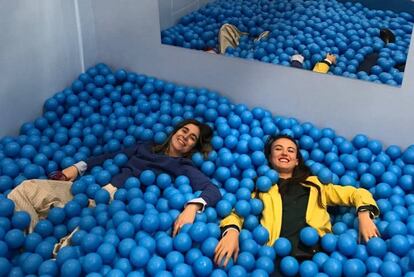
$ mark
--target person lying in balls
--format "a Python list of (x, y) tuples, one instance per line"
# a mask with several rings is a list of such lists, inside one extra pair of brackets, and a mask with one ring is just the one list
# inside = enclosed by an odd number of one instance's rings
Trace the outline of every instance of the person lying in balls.
[[(274, 184), (268, 191), (255, 191), (251, 196), (260, 199), (263, 203), (263, 209), (261, 215), (260, 222), (270, 235), (266, 245), (272, 246), (279, 237), (284, 237), (290, 240), (292, 247), (291, 255), (298, 258), (310, 258), (318, 249), (305, 247), (299, 241), (299, 234), (302, 229), (309, 226), (315, 228), (320, 237), (332, 231), (328, 206), (342, 205), (347, 206), (354, 206), (357, 210), (359, 225), (359, 236), (365, 241), (380, 235), (373, 218), (379, 215), (379, 210), (375, 201), (369, 191), (359, 188), (329, 184), (325, 185), (320, 182), (316, 176), (312, 176), (309, 169), (305, 164), (297, 143), (293, 138), (285, 135), (280, 135), (269, 138), (265, 146), (265, 154), (271, 167), (277, 171), (279, 175), (278, 184)], [(233, 212), (221, 221), (222, 237), (215, 250), (214, 260), (216, 264), (226, 266), (232, 257), (237, 260), (239, 249), (239, 236), (244, 219), (235, 212)]]
[(37, 179), (24, 181), (8, 194), (8, 198), (14, 202), (16, 210), (27, 211), (31, 217), (29, 232), (31, 232), (39, 220), (47, 216), (49, 209), (53, 207), (62, 207), (73, 198), (71, 191), (72, 184), (76, 178), (96, 166), (103, 164), (106, 160), (114, 158), (122, 152), (127, 159), (116, 175), (112, 176), (109, 184), (104, 187), (112, 196), (117, 188), (122, 187), (125, 181), (132, 176), (138, 177), (145, 170), (151, 170), (158, 174), (166, 173), (173, 177), (184, 175), (189, 178), (193, 191), (201, 191), (200, 197), (189, 201), (174, 223), (173, 236), (177, 233), (184, 224), (193, 222), (198, 211), (203, 211), (206, 206), (214, 206), (222, 197), (217, 187), (213, 185), (207, 176), (197, 169), (189, 158), (196, 150), (206, 155), (211, 148), (209, 143), (212, 135), (212, 130), (209, 126), (194, 119), (188, 119), (179, 123), (167, 138), (163, 144), (157, 145), (139, 142), (133, 147), (114, 152), (91, 157), (85, 161), (78, 162), (51, 176), (52, 180), (45, 180)]

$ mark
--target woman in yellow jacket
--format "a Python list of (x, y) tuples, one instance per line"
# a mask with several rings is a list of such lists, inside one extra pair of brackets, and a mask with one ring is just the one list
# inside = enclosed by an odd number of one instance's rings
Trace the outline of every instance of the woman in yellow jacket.
[[(279, 173), (279, 180), (278, 185), (273, 185), (268, 192), (254, 192), (253, 197), (259, 198), (263, 203), (263, 209), (260, 222), (269, 232), (269, 238), (267, 245), (271, 246), (280, 237), (287, 237), (292, 243), (292, 255), (302, 255), (303, 251), (299, 244), (299, 231), (306, 226), (314, 227), (321, 236), (331, 231), (330, 215), (327, 210), (328, 206), (342, 205), (355, 207), (358, 213), (360, 237), (367, 242), (371, 237), (380, 236), (372, 218), (379, 215), (379, 211), (375, 201), (370, 193), (364, 189), (330, 184), (326, 185), (322, 184), (316, 176), (310, 176), (310, 172), (301, 155), (296, 141), (288, 136), (283, 135), (270, 138), (265, 147), (265, 153), (271, 166)], [(215, 262), (220, 265), (226, 266), (231, 257), (237, 260), (239, 249), (239, 233), (243, 224), (243, 219), (233, 211), (229, 216), (223, 219), (220, 224), (223, 231), (223, 235), (215, 250)]]

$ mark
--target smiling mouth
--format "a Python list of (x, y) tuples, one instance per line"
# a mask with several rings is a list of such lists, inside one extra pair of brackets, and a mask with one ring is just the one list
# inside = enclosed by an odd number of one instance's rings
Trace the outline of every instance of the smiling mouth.
[(186, 144), (184, 140), (183, 140), (179, 137), (178, 136), (177, 140), (182, 146), (186, 146)]
[(289, 163), (289, 160), (285, 158), (281, 158), (280, 157), (279, 162), (285, 163)]

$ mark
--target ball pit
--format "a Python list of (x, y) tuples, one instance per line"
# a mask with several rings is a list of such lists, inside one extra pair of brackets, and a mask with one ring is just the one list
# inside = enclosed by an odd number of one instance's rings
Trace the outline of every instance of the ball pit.
[[(172, 45), (199, 50), (218, 48), (218, 34), (222, 25), (226, 23), (233, 24), (242, 32), (248, 32), (249, 36), (242, 36), (236, 48), (227, 48), (225, 55), (275, 64), (290, 66), (290, 57), (294, 54), (299, 53), (305, 57), (304, 68), (311, 69), (315, 63), (323, 59), (328, 52), (337, 55), (337, 63), (329, 69), (331, 74), (397, 86), (401, 85), (404, 70), (394, 68), (396, 64), (405, 63), (407, 56), (414, 19), (413, 15), (405, 12), (397, 13), (390, 10), (379, 10), (366, 8), (360, 3), (330, 0), (316, 1), (275, 1), (267, 0), (261, 1), (219, 0), (208, 4), (200, 9), (182, 17), (177, 24), (161, 32), (162, 43)], [(379, 54), (377, 63), (371, 68), (370, 72), (358, 71), (358, 67), (367, 55), (375, 51)], [(396, 38), (395, 43), (386, 44), (380, 39), (379, 30), (386, 28), (391, 29)], [(259, 41), (253, 41), (264, 31), (271, 32), (268, 37)], [(238, 123), (236, 119), (230, 118), (229, 122), (231, 127)]]
[[(89, 276), (142, 276), (243, 276), (247, 274), (266, 276), (275, 269), (274, 258), (280, 258), (280, 271), (289, 277), (298, 274), (302, 276), (393, 276), (414, 274), (414, 199), (412, 178), (414, 174), (413, 145), (405, 150), (393, 145), (386, 149), (377, 141), (358, 133), (352, 140), (337, 136), (332, 128), (319, 129), (310, 123), (301, 123), (296, 119), (274, 116), (267, 110), (260, 108), (249, 109), (246, 105), (236, 105), (212, 91), (182, 86), (120, 69), (114, 72), (104, 64), (98, 64), (80, 75), (70, 87), (46, 100), (43, 115), (34, 121), (23, 125), (19, 136), (1, 138), (0, 146), (0, 272), (12, 275)], [(42, 177), (51, 171), (94, 154), (112, 151), (136, 141), (164, 139), (172, 129), (172, 125), (186, 117), (194, 116), (214, 128), (213, 150), (205, 159), (199, 152), (192, 156), (194, 164), (218, 185), (224, 198), (213, 208), (208, 206), (203, 213), (197, 215), (194, 224), (184, 225), (177, 237), (171, 238), (171, 227), (186, 201), (200, 195), (192, 191), (187, 177), (181, 176), (173, 180), (168, 174), (145, 171), (139, 176), (129, 178), (111, 201), (102, 187), (126, 162), (126, 155), (118, 155), (79, 179), (72, 186), (73, 199), (64, 206), (51, 209), (46, 219), (41, 220), (30, 235), (23, 233), (29, 222), (28, 213), (14, 211), (14, 203), (6, 198), (11, 189), (29, 177)], [(371, 239), (366, 245), (358, 243), (355, 210), (342, 207), (332, 214), (333, 232), (319, 239), (314, 229), (305, 227), (300, 234), (301, 241), (310, 246), (319, 242), (323, 250), (308, 261), (301, 262), (290, 256), (291, 244), (286, 238), (279, 238), (272, 247), (263, 245), (269, 237), (268, 231), (261, 226), (258, 217), (263, 209), (263, 203), (258, 199), (251, 199), (252, 190), (266, 191), (278, 178), (277, 172), (269, 168), (262, 153), (267, 134), (280, 133), (292, 134), (303, 147), (302, 153), (313, 172), (321, 178), (342, 184), (370, 188), (382, 212), (376, 223), (383, 237)], [(214, 250), (220, 238), (219, 220), (229, 214), (233, 208), (245, 217), (244, 227), (240, 235), (240, 254), (237, 261), (231, 260), (226, 268), (218, 267), (213, 263)], [(57, 253), (56, 261), (52, 259), (53, 244), (77, 227), (81, 228), (73, 236), (71, 245), (64, 247)], [(96, 207), (88, 207), (88, 197), (96, 201)]]

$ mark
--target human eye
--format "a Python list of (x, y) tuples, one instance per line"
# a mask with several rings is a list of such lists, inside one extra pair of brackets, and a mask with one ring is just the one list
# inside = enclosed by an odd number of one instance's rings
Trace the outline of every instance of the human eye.
[(290, 153), (294, 153), (297, 151), (293, 148), (289, 148), (288, 151)]
[(280, 146), (276, 146), (272, 149), (275, 151), (279, 151), (283, 148)]

